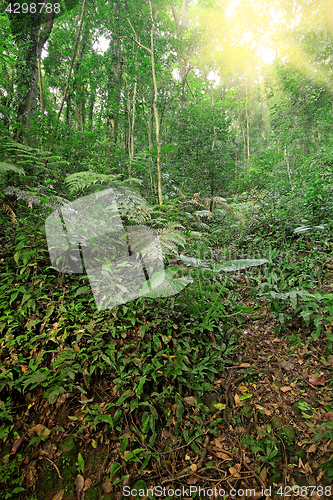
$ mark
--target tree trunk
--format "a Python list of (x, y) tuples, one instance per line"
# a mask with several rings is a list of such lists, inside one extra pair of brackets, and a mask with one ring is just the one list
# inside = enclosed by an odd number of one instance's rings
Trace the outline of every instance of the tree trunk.
[[(38, 76), (39, 83), (40, 97), (40, 103), (41, 113), (41, 117), (43, 117), (44, 113), (43, 94), (42, 78), (41, 69), (41, 63), (39, 55), (37, 53)], [(41, 150), (43, 153), (44, 149), (44, 146), (42, 138), (41, 139)]]
[(247, 136), (247, 158), (249, 161), (250, 157), (250, 145), (249, 126), (249, 119), (247, 103), (247, 85), (245, 86), (246, 92), (246, 99), (245, 106), (246, 118)]
[[(50, 35), (53, 26), (55, 14), (54, 12), (46, 14), (31, 14), (22, 12), (18, 14), (10, 13), (9, 17), (11, 29), (18, 51), (16, 77), (19, 101), (18, 110), (17, 121), (19, 125), (15, 132), (15, 140), (20, 142), (24, 141), (27, 145), (34, 146), (34, 139), (31, 135), (32, 121), (35, 113), (37, 101), (38, 65), (37, 61), (41, 59), (41, 54), (44, 46)], [(41, 25), (44, 20), (42, 29)]]
[(242, 133), (243, 137), (244, 153), (244, 163), (246, 159), (246, 138), (244, 128), (242, 121), (240, 109), (240, 105), (238, 108), (239, 114), (239, 119)]
[(60, 108), (57, 115), (57, 120), (54, 131), (54, 136), (50, 146), (50, 152), (54, 151), (53, 150), (54, 142), (56, 136), (57, 130), (58, 125), (61, 114), (67, 95), (69, 87), (70, 78), (71, 76), (75, 58), (76, 56), (78, 44), (82, 26), (84, 15), (86, 3), (87, 0), (83, 0), (81, 15), (77, 31), (75, 43), (73, 49), (73, 51), (69, 70), (65, 89), (63, 97), (61, 103)]
[(149, 0), (152, 26), (151, 29), (151, 57), (152, 71), (154, 88), (153, 111), (154, 109), (155, 125), (156, 142), (157, 150), (157, 176), (158, 192), (158, 196), (159, 204), (162, 205), (163, 201), (162, 193), (161, 180), (161, 169), (162, 165), (161, 152), (160, 131), (159, 126), (160, 126), (157, 106), (157, 98), (158, 94), (157, 87), (157, 82), (155, 70), (154, 51), (154, 41), (153, 37), (154, 27), (154, 22), (152, 8), (151, 0)]
[(267, 95), (264, 83), (262, 76), (260, 76), (259, 79), (260, 92), (261, 98), (262, 120), (262, 125), (263, 129), (262, 132), (264, 139), (264, 140), (267, 140), (267, 144), (268, 143), (270, 139), (271, 128), (270, 119), (270, 113), (268, 104)]
[[(154, 116), (153, 103), (154, 96), (153, 94), (149, 112), (148, 123), (148, 137), (149, 151), (153, 151), (153, 140), (152, 136), (153, 132), (153, 120)], [(151, 155), (149, 156), (150, 168), (150, 178), (151, 184), (155, 194), (157, 193), (156, 189), (155, 176), (153, 172), (153, 159)]]
[(128, 141), (129, 163), (129, 178), (131, 178), (131, 172), (134, 155), (134, 135), (135, 113), (136, 94), (137, 86), (137, 82), (135, 81), (133, 92), (132, 105), (132, 117), (131, 114), (131, 103), (128, 90), (128, 98), (127, 102), (128, 112), (128, 128), (129, 126), (128, 135)]
[(73, 89), (76, 95), (75, 121), (75, 127), (76, 131), (83, 132), (84, 126), (84, 102), (85, 86), (82, 85), (82, 76), (80, 73), (80, 68), (82, 61), (85, 49), (87, 45), (89, 34), (89, 26), (87, 23), (85, 29), (82, 40), (81, 50), (76, 62), (74, 75), (73, 82)]
[(75, 111), (75, 130), (78, 132), (83, 132), (83, 106), (82, 93), (82, 89), (80, 84), (78, 84), (76, 90), (77, 95), (76, 99), (77, 99)]
[(120, 86), (122, 75), (123, 60), (121, 58), (121, 48), (119, 38), (114, 38), (113, 45), (109, 50), (110, 60), (110, 67), (108, 71), (108, 85), (107, 108), (106, 124), (107, 126), (107, 138), (109, 141), (108, 154), (112, 157), (113, 156), (117, 141), (117, 136), (120, 101)]

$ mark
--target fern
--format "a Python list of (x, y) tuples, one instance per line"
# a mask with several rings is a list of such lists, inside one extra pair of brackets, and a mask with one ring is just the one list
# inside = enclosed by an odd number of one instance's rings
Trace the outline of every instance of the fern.
[[(39, 150), (14, 141), (10, 141), (2, 144), (1, 143), (3, 159), (6, 162), (0, 162), (0, 173), (11, 172), (14, 174), (22, 175), (26, 176), (26, 182), (30, 179), (35, 181), (35, 170), (40, 171), (41, 170), (53, 174), (54, 168), (60, 165), (69, 164), (57, 156), (51, 156), (51, 153), (47, 152), (42, 152)], [(9, 182), (10, 183), (15, 179), (15, 175)], [(28, 177), (27, 172), (31, 173)]]
[(3, 190), (4, 194), (16, 196), (16, 199), (21, 199), (25, 200), (29, 204), (36, 204), (38, 205), (41, 201), (45, 202), (45, 205), (53, 209), (57, 209), (69, 203), (67, 200), (59, 196), (51, 195), (44, 193), (41, 187), (40, 192), (34, 191), (24, 190), (11, 186)]
[(10, 171), (14, 172), (20, 175), (25, 175), (25, 171), (20, 167), (13, 165), (15, 164), (10, 163), (0, 162), (0, 174)]
[(171, 228), (165, 228), (165, 229), (158, 231), (158, 234), (161, 246), (165, 249), (167, 254), (168, 249), (173, 253), (178, 254), (178, 246), (185, 247), (186, 242), (186, 238), (181, 232)]
[(79, 172), (69, 175), (65, 180), (65, 182), (72, 192), (84, 189), (96, 184), (105, 184), (109, 186), (116, 185), (119, 187), (119, 185), (130, 182), (141, 184), (141, 180), (134, 178), (128, 179), (124, 181), (120, 181), (121, 174), (116, 175), (110, 174), (109, 175), (96, 173), (91, 171), (82, 171), (84, 172)]

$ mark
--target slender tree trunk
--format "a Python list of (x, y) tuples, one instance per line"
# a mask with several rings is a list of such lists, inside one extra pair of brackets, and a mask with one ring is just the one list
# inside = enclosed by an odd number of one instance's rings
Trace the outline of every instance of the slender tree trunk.
[(288, 176), (290, 184), (291, 189), (293, 192), (293, 187), (291, 177), (290, 167), (289, 162), (287, 151), (286, 145), (284, 148), (284, 155), (287, 167)]
[(64, 93), (61, 103), (60, 108), (57, 115), (57, 120), (56, 125), (54, 131), (54, 135), (53, 140), (50, 146), (50, 152), (54, 151), (53, 150), (54, 142), (56, 136), (58, 124), (67, 94), (69, 88), (69, 84), (76, 55), (80, 35), (83, 22), (84, 15), (86, 3), (87, 0), (83, 0), (82, 10), (78, 28), (77, 31), (75, 43), (73, 49), (71, 61)]
[(246, 138), (244, 128), (241, 117), (240, 107), (238, 107), (239, 115), (239, 119), (242, 132), (243, 137), (244, 153), (244, 163), (246, 159)]
[(66, 101), (66, 123), (68, 127), (70, 123), (71, 105), (71, 95), (70, 92), (67, 96)]
[(81, 43), (82, 42), (80, 53), (77, 59), (73, 76), (73, 90), (76, 95), (75, 118), (75, 127), (76, 131), (83, 132), (84, 126), (84, 102), (85, 86), (82, 85), (82, 76), (80, 73), (80, 67), (82, 63), (84, 52), (87, 45), (89, 34), (89, 26), (87, 23), (82, 37)]
[(155, 68), (154, 51), (154, 36), (153, 38), (155, 24), (154, 23), (153, 13), (151, 0), (149, 0), (150, 14), (152, 24), (150, 37), (151, 41), (150, 45), (150, 49), (141, 44), (129, 19), (127, 19), (134, 33), (135, 37), (134, 41), (141, 47), (148, 51), (150, 53), (151, 59), (152, 72), (154, 92), (153, 104), (153, 108), (155, 120), (155, 131), (157, 151), (157, 171), (158, 197), (160, 206), (163, 202), (161, 182), (161, 171), (162, 165), (161, 150), (160, 131), (160, 127), (159, 116), (157, 106), (157, 100), (158, 96), (157, 83)]
[(155, 25), (154, 24), (153, 14), (151, 0), (149, 0), (151, 19), (152, 24), (151, 31), (151, 57), (152, 71), (154, 88), (153, 111), (154, 109), (155, 125), (156, 142), (157, 150), (157, 174), (158, 194), (159, 204), (162, 205), (163, 201), (162, 193), (161, 180), (161, 170), (162, 166), (161, 151), (160, 132), (159, 125), (160, 127), (157, 105), (157, 99), (158, 93), (157, 86), (157, 82), (155, 70), (154, 51), (154, 40), (153, 36), (154, 30)]
[(249, 119), (247, 101), (247, 85), (245, 86), (246, 92), (246, 97), (245, 108), (246, 118), (247, 136), (247, 158), (249, 161), (250, 157), (250, 145), (249, 126)]
[(134, 135), (135, 113), (136, 94), (137, 88), (137, 82), (135, 81), (133, 92), (132, 103), (132, 117), (131, 114), (131, 101), (129, 95), (129, 89), (128, 92), (128, 98), (127, 102), (128, 110), (128, 128), (129, 126), (128, 135), (128, 142), (129, 162), (129, 166), (128, 170), (129, 174), (129, 178), (131, 178), (131, 172), (134, 155)]
[[(35, 114), (37, 99), (38, 67), (38, 62), (41, 58), (42, 50), (51, 32), (54, 21), (55, 14), (53, 11), (48, 14), (31, 14), (22, 12), (18, 14), (10, 13), (9, 17), (10, 21), (11, 29), (18, 51), (16, 79), (17, 86), (20, 90), (17, 120), (21, 127), (15, 131), (15, 141), (24, 140), (30, 146), (34, 146), (34, 140), (31, 136), (32, 120)], [(26, 42), (22, 36), (22, 30), (24, 30)], [(44, 21), (43, 27), (40, 29), (41, 23)]]
[[(41, 117), (43, 118), (44, 113), (43, 94), (42, 76), (41, 71), (41, 63), (39, 54), (37, 54), (38, 75), (39, 85), (40, 95), (40, 99)], [(42, 138), (41, 139), (41, 151), (44, 151), (44, 146)]]
[(89, 98), (89, 103), (88, 112), (89, 126), (92, 130), (93, 122), (94, 107), (96, 99), (96, 89), (90, 89)]
[(82, 94), (82, 89), (80, 84), (78, 84), (77, 87), (77, 100), (75, 110), (75, 127), (76, 131), (83, 132), (83, 104), (82, 97), (81, 92)]
[(271, 129), (270, 118), (270, 113), (268, 104), (267, 95), (264, 83), (262, 76), (259, 77), (259, 81), (261, 100), (262, 117), (263, 131), (263, 138), (269, 142), (270, 138)]
[[(148, 123), (148, 137), (149, 151), (153, 151), (153, 137), (152, 139), (153, 131), (153, 120), (154, 116), (153, 103), (154, 94), (153, 94), (150, 108), (149, 112)], [(157, 193), (156, 186), (155, 177), (153, 167), (153, 160), (152, 155), (149, 156), (150, 168), (150, 179), (152, 188), (155, 194)]]

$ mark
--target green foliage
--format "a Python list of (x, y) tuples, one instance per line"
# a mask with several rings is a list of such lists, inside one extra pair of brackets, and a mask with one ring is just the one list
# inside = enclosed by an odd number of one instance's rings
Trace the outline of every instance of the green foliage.
[(21, 479), (18, 474), (17, 466), (22, 459), (22, 455), (18, 455), (14, 460), (10, 460), (9, 454), (7, 455), (4, 461), (0, 465), (0, 484), (6, 485), (6, 491), (1, 489), (0, 494), (0, 498), (4, 500), (15, 498), (18, 493), (22, 492), (27, 490), (20, 485), (22, 484)]

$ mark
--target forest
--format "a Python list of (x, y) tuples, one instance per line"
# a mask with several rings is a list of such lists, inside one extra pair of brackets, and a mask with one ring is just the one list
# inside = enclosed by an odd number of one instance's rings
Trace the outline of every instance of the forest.
[(324, 499), (333, 497), (333, 0), (54, 0), (48, 2), (0, 0), (0, 500), (95, 500), (200, 498), (219, 499)]

